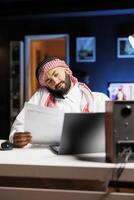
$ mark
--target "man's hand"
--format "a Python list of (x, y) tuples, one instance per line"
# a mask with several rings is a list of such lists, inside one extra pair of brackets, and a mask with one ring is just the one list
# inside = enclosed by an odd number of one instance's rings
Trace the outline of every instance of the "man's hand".
[(32, 141), (31, 140), (32, 137), (30, 132), (16, 132), (14, 135), (13, 139), (13, 143), (14, 147), (19, 148), (21, 148), (25, 146)]

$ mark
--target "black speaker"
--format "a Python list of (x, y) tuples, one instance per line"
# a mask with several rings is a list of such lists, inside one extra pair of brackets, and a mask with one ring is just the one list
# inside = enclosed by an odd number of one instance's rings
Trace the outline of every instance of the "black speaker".
[(128, 150), (130, 154), (129, 161), (134, 161), (134, 101), (107, 101), (106, 104), (106, 125), (105, 123), (106, 131), (106, 161), (109, 162), (121, 162), (123, 161), (123, 157)]

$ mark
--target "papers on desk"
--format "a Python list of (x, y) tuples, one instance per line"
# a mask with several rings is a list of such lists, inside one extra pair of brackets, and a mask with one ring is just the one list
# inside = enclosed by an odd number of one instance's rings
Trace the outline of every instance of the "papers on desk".
[(64, 112), (58, 110), (54, 108), (43, 107), (35, 105), (29, 103), (25, 103), (25, 107), (24, 105), (25, 110), (25, 114), (24, 127), (25, 131), (27, 131), (31, 132), (32, 136), (32, 143), (36, 143), (49, 144), (59, 143), (61, 137), (63, 124), (64, 116)]

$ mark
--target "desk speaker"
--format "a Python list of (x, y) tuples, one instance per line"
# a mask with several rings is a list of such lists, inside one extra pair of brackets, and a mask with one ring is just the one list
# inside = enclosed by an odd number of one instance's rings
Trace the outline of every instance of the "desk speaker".
[(106, 161), (109, 162), (121, 162), (122, 160), (121, 156), (123, 155), (123, 151), (129, 148), (130, 149), (131, 147), (131, 156), (129, 157), (129, 161), (134, 161), (134, 101), (107, 101), (106, 104), (106, 125), (105, 123), (106, 131)]

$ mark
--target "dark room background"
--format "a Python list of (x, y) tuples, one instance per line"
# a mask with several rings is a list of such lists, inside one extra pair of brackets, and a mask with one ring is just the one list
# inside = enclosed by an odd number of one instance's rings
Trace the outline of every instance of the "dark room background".
[[(10, 41), (24, 40), (25, 35), (60, 34), (69, 34), (70, 46), (70, 62), (69, 64), (71, 69), (75, 72), (81, 70), (89, 75), (89, 87), (94, 91), (99, 91), (108, 94), (107, 86), (109, 82), (134, 82), (134, 58), (117, 58), (117, 37), (128, 37), (129, 35), (134, 33), (134, 9), (129, 9), (97, 11), (97, 10), (92, 11), (78, 12), (65, 12), (61, 14), (56, 13), (48, 14), (31, 14), (29, 15), (24, 13), (19, 15), (19, 13), (12, 13), (12, 15), (1, 15), (0, 18), (0, 78), (1, 82), (0, 87), (1, 94), (0, 101), (0, 139), (8, 138), (10, 127), (10, 58), (9, 45)], [(96, 61), (92, 62), (80, 63), (76, 62), (76, 37), (89, 37), (92, 36), (96, 38)]]

